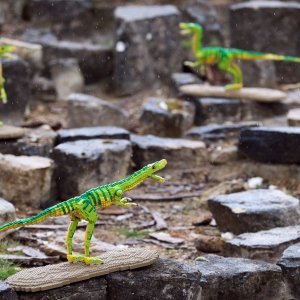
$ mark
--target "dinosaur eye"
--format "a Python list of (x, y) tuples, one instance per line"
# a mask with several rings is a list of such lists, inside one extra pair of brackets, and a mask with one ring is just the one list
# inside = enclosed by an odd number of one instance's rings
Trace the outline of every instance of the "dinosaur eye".
[(156, 168), (155, 164), (154, 166), (153, 164), (152, 169), (155, 170)]

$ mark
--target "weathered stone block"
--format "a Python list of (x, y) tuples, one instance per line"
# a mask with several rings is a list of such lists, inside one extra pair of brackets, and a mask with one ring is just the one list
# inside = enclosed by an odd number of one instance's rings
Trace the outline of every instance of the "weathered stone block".
[(122, 127), (126, 124), (127, 120), (127, 116), (125, 112), (117, 106), (110, 103), (101, 99), (91, 96), (83, 94), (76, 93), (70, 95), (67, 99), (67, 107), (69, 120), (68, 121), (68, 127), (71, 128), (83, 127), (96, 126), (118, 126)]
[(117, 93), (122, 94), (131, 94), (153, 85), (159, 79), (164, 81), (168, 81), (171, 73), (180, 70), (181, 64), (181, 56), (180, 37), (178, 28), (178, 24), (180, 20), (180, 14), (176, 7), (171, 5), (155, 6), (126, 6), (118, 7), (115, 11), (115, 16), (117, 24), (114, 60), (114, 81)]
[(52, 30), (60, 35), (69, 36), (78, 36), (78, 34), (85, 35), (87, 30), (92, 30), (95, 24), (91, 8), (91, 2), (86, 0), (57, 0), (53, 1), (49, 0), (29, 0), (24, 12), (25, 17), (33, 23), (35, 27), (46, 27), (51, 26)]
[(184, 139), (163, 138), (150, 135), (144, 136), (132, 135), (131, 138), (133, 146), (133, 159), (137, 167), (141, 167), (149, 163), (162, 159), (163, 158), (168, 160), (168, 170), (172, 169), (180, 171), (187, 169), (200, 168), (207, 160), (207, 150), (204, 143), (200, 141), (192, 141)]
[(241, 132), (238, 145), (240, 151), (250, 158), (261, 162), (284, 163), (300, 163), (300, 128), (294, 127), (273, 127), (271, 128), (263, 127), (246, 129)]
[(87, 300), (93, 299), (102, 300), (107, 300), (107, 283), (104, 277), (99, 277), (75, 283), (62, 287), (44, 291), (36, 292), (32, 293), (32, 292), (17, 292), (18, 298), (15, 299), (23, 300), (27, 300), (31, 299), (36, 300), (59, 299), (69, 299), (76, 300), (74, 299)]
[(44, 125), (26, 132), (25, 136), (17, 139), (12, 139), (0, 140), (0, 153), (5, 154), (21, 155), (30, 156), (44, 156), (49, 157), (50, 153), (54, 147), (54, 145), (57, 135), (48, 125)]
[(208, 200), (208, 205), (217, 223), (220, 230), (224, 232), (228, 231), (237, 234), (248, 232), (254, 232), (269, 229), (276, 227), (281, 227), (299, 224), (300, 212), (299, 200), (284, 193), (278, 190), (257, 189), (259, 190), (251, 190), (243, 192), (217, 196), (213, 197)]
[(216, 139), (235, 138), (239, 135), (242, 129), (252, 127), (256, 127), (258, 123), (254, 122), (239, 122), (241, 123), (225, 124), (214, 124), (196, 127), (194, 127), (188, 131), (187, 130), (186, 137), (196, 139)]
[(189, 102), (176, 99), (169, 99), (165, 100), (156, 98), (149, 98), (144, 106), (143, 106), (140, 118), (140, 122), (142, 125), (142, 130), (143, 134), (151, 134), (164, 137), (181, 137), (185, 131), (191, 127), (194, 122), (195, 108), (193, 104)]
[(289, 126), (299, 127), (300, 125), (300, 110), (299, 108), (295, 108), (290, 110), (289, 109), (287, 116), (287, 121)]
[(56, 174), (57, 184), (59, 196), (62, 199), (66, 199), (80, 194), (89, 189), (103, 184), (107, 184), (113, 181), (119, 180), (126, 176), (130, 164), (131, 152), (131, 147), (130, 142), (123, 140), (108, 140), (93, 139), (89, 140), (85, 140), (63, 143), (54, 148), (53, 157), (57, 165)]
[(51, 62), (55, 59), (59, 59), (72, 58), (77, 59), (86, 83), (88, 84), (96, 82), (102, 79), (107, 77), (111, 75), (112, 69), (112, 51), (111, 46), (107, 45), (95, 44), (70, 41), (60, 41), (53, 39), (55, 40), (45, 41), (40, 40), (40, 42), (43, 46), (43, 59), (45, 67), (48, 68)]
[(55, 60), (51, 62), (51, 74), (58, 99), (64, 99), (71, 94), (74, 93), (82, 92), (84, 87), (84, 79), (77, 61), (78, 60), (71, 58), (67, 59), (61, 59)]
[[(0, 223), (1, 225), (6, 223), (14, 221), (16, 218), (16, 213), (15, 208), (13, 204), (1, 198), (0, 199)], [(1, 292), (0, 294), (1, 296)]]
[(300, 288), (299, 284), (300, 272), (300, 245), (299, 243), (289, 247), (284, 251), (282, 256), (278, 262), (277, 264), (281, 267), (285, 281), (286, 282), (289, 289), (289, 291), (291, 295), (289, 299), (299, 299), (300, 297)]
[(271, 262), (276, 262), (281, 256), (283, 252), (287, 247), (300, 241), (300, 225), (296, 226), (280, 227), (268, 230), (251, 233), (245, 233), (241, 234), (230, 240), (226, 241), (224, 248), (224, 252), (226, 256), (243, 257), (247, 258), (263, 260)]
[(5, 105), (0, 100), (0, 119), (8, 124), (14, 124), (14, 125), (22, 123), (26, 107), (31, 96), (30, 87), (30, 77), (29, 75), (30, 71), (28, 65), (24, 60), (16, 56), (9, 59), (5, 59), (1, 60), (3, 68), (3, 75), (6, 81), (5, 88), (7, 93), (8, 101)]
[(146, 268), (128, 271), (112, 273), (106, 276), (108, 287), (108, 291), (109, 299), (113, 300), (122, 299), (138, 300), (139, 299), (149, 300), (158, 299), (187, 300), (200, 299), (201, 289), (199, 285), (200, 277), (200, 272), (194, 266), (181, 262), (164, 259), (160, 259), (151, 266)]
[(17, 205), (20, 204), (26, 204), (36, 208), (40, 207), (44, 202), (49, 201), (51, 189), (51, 182), (53, 171), (53, 163), (52, 159), (35, 156), (24, 156), (4, 155), (0, 154), (0, 193), (2, 197)]
[(3, 300), (17, 300), (19, 299), (15, 291), (8, 285), (5, 282), (1, 281), (0, 282), (0, 299)]
[(56, 144), (59, 144), (67, 142), (80, 140), (101, 139), (122, 139), (129, 140), (130, 136), (129, 132), (125, 129), (118, 127), (108, 127), (102, 126), (104, 127), (90, 127), (70, 129), (62, 129), (57, 132), (58, 134)]
[(226, 258), (215, 255), (207, 255), (205, 260), (197, 262), (198, 269), (201, 273), (200, 285), (202, 286), (201, 300), (225, 300), (229, 299), (234, 300), (238, 300), (243, 299), (247, 300), (258, 299), (275, 300), (285, 299), (285, 287), (282, 278), (282, 274), (280, 269), (278, 266), (264, 262), (240, 258)]
[[(236, 48), (274, 53), (284, 55), (298, 56), (300, 44), (299, 43), (298, 29), (300, 26), (300, 4), (295, 2), (277, 1), (249, 1), (231, 6), (230, 15), (230, 28), (231, 46)], [(282, 62), (276, 63), (277, 79), (283, 82), (298, 82), (300, 74), (300, 64)]]
[(233, 99), (211, 98), (199, 98), (194, 101), (196, 106), (195, 125), (199, 125), (209, 123), (222, 123), (225, 121), (229, 121), (236, 122), (242, 120), (242, 104), (240, 100)]

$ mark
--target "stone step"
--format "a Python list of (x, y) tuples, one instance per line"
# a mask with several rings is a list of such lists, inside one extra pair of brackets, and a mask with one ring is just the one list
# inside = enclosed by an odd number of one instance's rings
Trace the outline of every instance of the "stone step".
[(107, 184), (125, 177), (129, 168), (131, 155), (131, 145), (129, 141), (125, 140), (111, 140), (91, 139), (89, 140), (81, 140), (63, 143), (55, 147), (52, 156), (57, 166), (55, 176), (58, 190), (59, 198), (63, 200), (79, 195), (89, 189), (103, 184)]
[(102, 127), (84, 127), (80, 128), (62, 129), (57, 132), (58, 136), (57, 137), (56, 144), (59, 144), (67, 142), (80, 140), (99, 139), (121, 139), (130, 140), (130, 135), (127, 130), (120, 127), (106, 126)]
[(195, 108), (193, 104), (189, 102), (176, 99), (169, 99), (149, 98), (143, 106), (140, 118), (140, 122), (142, 126), (142, 130), (143, 134), (151, 134), (164, 137), (181, 137), (185, 131), (192, 127), (194, 122)]
[(68, 122), (68, 128), (75, 128), (95, 126), (118, 126), (123, 127), (127, 122), (127, 113), (122, 109), (118, 106), (106, 101), (93, 96), (78, 93), (74, 93), (69, 96), (66, 101), (67, 102)]
[(277, 264), (282, 268), (282, 270), (285, 282), (286, 282), (289, 289), (290, 295), (291, 293), (290, 298), (294, 297), (294, 299), (300, 299), (300, 288), (299, 284), (300, 264), (300, 243), (288, 247), (285, 251), (284, 250), (282, 257), (280, 259)]
[(166, 138), (149, 135), (143, 136), (135, 135), (131, 135), (131, 139), (133, 147), (133, 160), (138, 168), (155, 161), (162, 159), (167, 159), (168, 163), (166, 170), (174, 170), (181, 172), (187, 169), (200, 168), (208, 161), (208, 154), (205, 145), (202, 141), (193, 141), (185, 139), (173, 138)]
[(269, 263), (241, 258), (227, 258), (215, 255), (206, 255), (204, 259), (197, 262), (196, 265), (201, 274), (200, 284), (202, 288), (201, 300), (241, 300), (239, 299), (248, 300), (256, 299), (275, 300), (285, 299), (285, 286), (282, 277), (281, 270), (278, 266)]
[(23, 204), (28, 205), (33, 208), (38, 208), (51, 198), (51, 183), (53, 171), (53, 162), (51, 159), (37, 156), (22, 156), (6, 155), (0, 154), (0, 193), (2, 197), (12, 202), (13, 204), (18, 205)]
[(226, 256), (242, 257), (247, 258), (263, 260), (270, 262), (276, 262), (281, 256), (284, 250), (289, 246), (296, 243), (300, 242), (300, 225), (296, 226), (280, 227), (268, 230), (251, 233), (244, 233), (233, 238), (233, 239), (226, 241), (224, 248), (224, 252)]
[(299, 200), (284, 193), (278, 190), (258, 189), (257, 190), (253, 190), (225, 195), (220, 195), (213, 197), (208, 200), (208, 205), (217, 223), (220, 230), (224, 232), (232, 232), (235, 234), (240, 234), (246, 232), (253, 232), (270, 229), (281, 226), (282, 227), (299, 224), (300, 212)]
[(246, 129), (241, 132), (239, 140), (239, 150), (251, 159), (262, 162), (270, 163), (284, 163), (282, 164), (300, 163), (300, 128), (296, 127), (273, 127), (271, 128), (265, 127)]

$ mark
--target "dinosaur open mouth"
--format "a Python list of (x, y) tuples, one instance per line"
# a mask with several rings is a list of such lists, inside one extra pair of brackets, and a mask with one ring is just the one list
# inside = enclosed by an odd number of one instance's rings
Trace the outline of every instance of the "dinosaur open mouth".
[(156, 181), (160, 182), (164, 182), (165, 180), (166, 179), (162, 177), (157, 175), (151, 174), (153, 175), (148, 176), (151, 178)]
[(190, 29), (186, 27), (186, 24), (182, 23), (180, 23), (179, 26), (180, 30), (180, 34), (184, 35), (188, 35), (192, 33), (191, 32)]

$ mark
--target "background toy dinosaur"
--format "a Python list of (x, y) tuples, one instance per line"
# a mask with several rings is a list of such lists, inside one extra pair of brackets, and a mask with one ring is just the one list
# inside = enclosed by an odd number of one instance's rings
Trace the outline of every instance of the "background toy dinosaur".
[[(69, 262), (75, 262), (82, 261), (88, 264), (99, 264), (104, 262), (98, 257), (90, 257), (90, 243), (94, 229), (95, 223), (98, 217), (96, 210), (97, 207), (102, 207), (104, 208), (114, 204), (121, 206), (130, 206), (137, 205), (136, 203), (132, 203), (130, 198), (126, 197), (122, 198), (122, 194), (127, 191), (131, 190), (143, 182), (145, 179), (149, 178), (163, 183), (165, 179), (155, 174), (166, 166), (167, 162), (164, 158), (161, 160), (148, 165), (124, 179), (111, 184), (103, 185), (87, 191), (81, 195), (60, 203), (44, 210), (35, 216), (8, 223), (0, 226), (0, 231), (6, 230), (32, 224), (40, 223), (49, 217), (55, 217), (69, 214), (71, 221), (68, 231), (66, 240), (67, 252), (68, 253), (67, 258)], [(81, 219), (85, 219), (88, 223), (86, 231), (84, 245), (85, 255), (72, 255), (72, 242), (74, 234), (78, 224)]]
[[(0, 64), (0, 101), (4, 102), (2, 103), (7, 103), (7, 96), (4, 85), (5, 84), (5, 80), (3, 76), (3, 70), (1, 62)], [(7, 45), (4, 45), (0, 46), (0, 58), (5, 58), (9, 57), (9, 53), (13, 51), (14, 49), (14, 47)], [(0, 126), (3, 124), (0, 120)]]
[(185, 35), (192, 35), (192, 49), (196, 59), (195, 63), (188, 61), (184, 64), (191, 67), (200, 67), (202, 72), (204, 72), (204, 66), (210, 64), (216, 64), (220, 70), (231, 75), (234, 82), (225, 86), (225, 90), (235, 90), (243, 87), (243, 75), (241, 70), (234, 60), (240, 59), (245, 60), (271, 60), (295, 62), (300, 63), (300, 58), (292, 57), (260, 52), (240, 50), (240, 49), (216, 47), (202, 47), (203, 29), (199, 24), (193, 23), (180, 23), (181, 33)]

